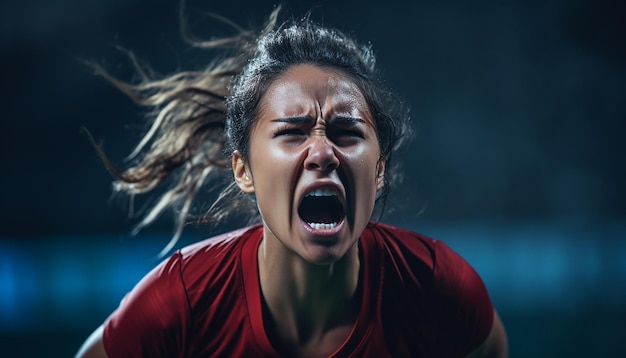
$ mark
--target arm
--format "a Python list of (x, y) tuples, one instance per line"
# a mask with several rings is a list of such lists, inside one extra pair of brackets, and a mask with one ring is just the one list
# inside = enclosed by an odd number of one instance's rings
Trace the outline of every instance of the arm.
[(180, 271), (180, 254), (174, 254), (171, 258), (158, 265), (139, 282), (122, 300), (118, 308), (107, 318), (106, 322), (95, 330), (82, 345), (75, 358), (141, 357), (170, 357), (175, 356), (174, 352), (179, 351), (184, 323), (189, 310)]
[[(435, 287), (441, 307), (441, 323), (443, 327), (442, 345), (447, 348), (446, 356), (453, 356), (471, 358), (508, 358), (508, 346), (506, 334), (502, 323), (488, 295), (487, 289), (477, 272), (461, 257), (441, 242), (437, 242), (436, 251), (438, 260), (434, 270)], [(451, 345), (447, 342), (457, 342), (459, 345)]]
[(508, 358), (508, 344), (506, 332), (498, 315), (494, 310), (493, 322), (491, 330), (485, 341), (474, 351), (465, 358)]
[(100, 326), (88, 337), (79, 350), (75, 358), (108, 358), (108, 357), (105, 351), (102, 339), (103, 334), (104, 326)]

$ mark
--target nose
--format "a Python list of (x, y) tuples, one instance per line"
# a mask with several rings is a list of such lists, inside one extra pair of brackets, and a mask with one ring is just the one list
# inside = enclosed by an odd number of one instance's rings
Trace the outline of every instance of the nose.
[(339, 166), (339, 161), (332, 145), (324, 135), (319, 137), (313, 138), (308, 150), (307, 156), (304, 162), (305, 169), (309, 170), (322, 171), (326, 173), (333, 171)]

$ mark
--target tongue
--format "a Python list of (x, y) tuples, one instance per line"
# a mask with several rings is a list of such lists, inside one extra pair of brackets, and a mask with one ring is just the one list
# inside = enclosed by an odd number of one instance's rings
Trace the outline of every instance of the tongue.
[(300, 216), (305, 222), (312, 223), (335, 223), (340, 221), (343, 216), (343, 209), (341, 204), (336, 197), (306, 197), (302, 202), (298, 211)]

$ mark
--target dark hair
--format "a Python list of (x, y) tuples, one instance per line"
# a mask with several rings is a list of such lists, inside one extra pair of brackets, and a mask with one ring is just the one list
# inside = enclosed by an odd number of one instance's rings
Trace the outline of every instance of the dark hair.
[[(214, 48), (229, 45), (234, 55), (213, 63), (203, 71), (182, 71), (162, 79), (144, 78), (141, 83), (133, 85), (118, 80), (96, 65), (97, 70), (119, 88), (139, 103), (156, 108), (153, 125), (131, 155), (134, 164), (123, 171), (118, 170), (99, 149), (104, 162), (116, 178), (114, 190), (132, 195), (151, 191), (168, 177), (176, 176), (175, 184), (163, 194), (160, 200), (138, 226), (140, 228), (150, 223), (168, 207), (179, 208), (177, 231), (164, 253), (170, 250), (180, 234), (194, 199), (206, 180), (213, 173), (229, 171), (229, 157), (236, 149), (248, 160), (250, 133), (257, 114), (258, 106), (264, 92), (278, 76), (294, 65), (309, 64), (341, 71), (356, 84), (364, 96), (375, 119), (381, 157), (388, 160), (384, 186), (377, 199), (384, 201), (390, 184), (398, 175), (390, 165), (392, 154), (409, 134), (408, 112), (400, 101), (383, 85), (375, 68), (375, 58), (370, 46), (361, 46), (341, 32), (318, 25), (306, 17), (300, 21), (290, 20), (277, 27), (277, 16), (280, 9), (276, 9), (270, 16), (267, 26), (257, 36), (245, 30), (235, 37), (205, 42), (191, 41), (193, 45), (205, 48)], [(243, 195), (232, 179), (200, 220), (206, 222), (217, 222), (232, 213), (245, 211), (253, 221), (258, 220), (258, 212), (252, 200)], [(226, 197), (229, 205), (223, 205)]]

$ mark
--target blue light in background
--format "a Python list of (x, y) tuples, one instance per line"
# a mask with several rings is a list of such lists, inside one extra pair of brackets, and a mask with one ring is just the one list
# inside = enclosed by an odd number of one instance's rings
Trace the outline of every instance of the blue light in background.
[(17, 313), (17, 300), (18, 289), (17, 286), (17, 277), (13, 256), (8, 247), (3, 245), (0, 249), (0, 315), (3, 321), (11, 321), (15, 320)]
[(46, 292), (42, 289), (42, 280), (38, 274), (42, 271), (38, 268), (31, 251), (20, 242), (14, 241), (0, 240), (0, 330), (13, 330), (17, 331), (27, 329), (37, 324), (39, 314), (42, 308), (41, 299)]
[(433, 226), (413, 228), (445, 243), (466, 259), (483, 278), (494, 302), (500, 310), (518, 313), (531, 313), (544, 310), (552, 312), (573, 313), (580, 310), (592, 309), (599, 304), (604, 309), (625, 310), (626, 303), (626, 228), (622, 225), (597, 225), (598, 229), (590, 230), (581, 230), (565, 226), (545, 225), (521, 225), (499, 226), (488, 223), (476, 224), (469, 225)]
[(89, 274), (89, 265), (91, 264), (89, 258), (82, 255), (78, 251), (75, 246), (69, 245), (64, 245), (59, 249), (55, 250), (50, 253), (49, 269), (46, 283), (51, 286), (46, 290), (49, 292), (50, 303), (56, 315), (64, 317), (71, 323), (76, 321), (86, 311), (88, 312), (91, 297), (90, 297), (88, 288), (90, 279)]
[[(596, 233), (545, 226), (520, 226), (498, 227), (471, 225), (457, 227), (422, 227), (419, 231), (443, 241), (469, 261), (484, 280), (495, 304), (501, 312), (530, 313), (544, 311), (570, 313), (593, 309), (599, 305), (605, 309), (621, 311), (626, 307), (626, 244), (624, 227), (618, 226), (602, 230), (601, 241)], [(151, 269), (160, 261), (154, 257), (170, 238), (166, 235), (145, 235), (140, 239), (121, 241), (112, 237), (64, 237), (33, 240), (3, 238), (0, 242), (0, 332), (14, 332), (61, 327), (81, 329), (86, 326), (93, 327), (95, 322), (102, 322), (117, 305), (123, 296)]]

